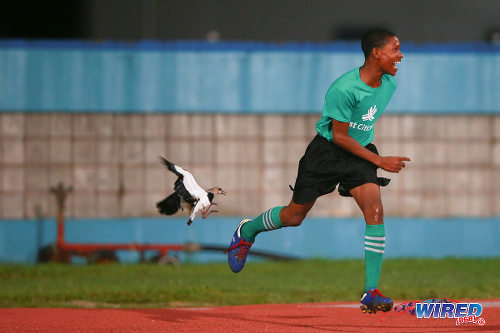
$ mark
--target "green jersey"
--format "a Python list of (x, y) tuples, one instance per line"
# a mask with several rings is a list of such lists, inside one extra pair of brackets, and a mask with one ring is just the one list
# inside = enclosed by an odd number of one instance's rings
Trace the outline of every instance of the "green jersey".
[(362, 145), (365, 146), (373, 140), (374, 136), (374, 123), (382, 113), (389, 102), (396, 88), (396, 81), (391, 75), (387, 74), (383, 75), (381, 85), (376, 88), (371, 87), (364, 83), (360, 78), (359, 67), (346, 73), (337, 79), (329, 88), (326, 95), (321, 118), (316, 125), (316, 129), (319, 134), (328, 140), (332, 142), (332, 119), (342, 122), (346, 122), (350, 123), (348, 134)]

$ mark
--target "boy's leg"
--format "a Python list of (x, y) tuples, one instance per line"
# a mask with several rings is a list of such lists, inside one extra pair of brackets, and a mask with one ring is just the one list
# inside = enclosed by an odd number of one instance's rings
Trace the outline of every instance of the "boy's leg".
[(363, 302), (367, 304), (369, 312), (376, 312), (377, 310), (388, 311), (392, 309), (392, 300), (382, 295), (378, 290), (378, 285), (382, 264), (385, 245), (385, 231), (383, 221), (383, 210), (379, 186), (372, 183), (367, 183), (351, 190), (350, 192), (356, 201), (363, 213), (366, 222), (366, 226), (364, 238), (365, 252), (365, 278), (366, 276), (362, 306), (363, 311)]
[(261, 232), (279, 229), (285, 226), (297, 226), (301, 224), (309, 211), (313, 206), (315, 201), (307, 204), (296, 204), (292, 199), (288, 206), (280, 206), (271, 208), (252, 220), (245, 223), (241, 228), (241, 235), (249, 242), (254, 242), (256, 236)]
[(300, 224), (314, 204), (314, 201), (305, 205), (293, 203), (293, 199), (288, 206), (280, 206), (271, 208), (252, 220), (246, 219), (240, 222), (234, 234), (228, 250), (228, 262), (232, 271), (236, 273), (242, 270), (247, 258), (248, 252), (255, 239), (256, 235), (264, 231), (269, 231), (278, 229), (284, 226), (296, 226)]
[(255, 237), (261, 232), (265, 231), (269, 231), (282, 228), (283, 226), (282, 222), (280, 218), (280, 212), (284, 206), (279, 206), (271, 208), (255, 218), (254, 219), (243, 224), (241, 228), (241, 236), (247, 241), (252, 243), (255, 241)]

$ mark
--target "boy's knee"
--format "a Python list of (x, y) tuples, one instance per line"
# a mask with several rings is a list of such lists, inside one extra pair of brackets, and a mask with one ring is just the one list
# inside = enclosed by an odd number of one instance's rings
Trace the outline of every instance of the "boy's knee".
[(377, 224), (379, 223), (383, 223), (383, 206), (381, 205), (373, 205), (365, 208), (363, 212), (364, 212), (365, 217), (369, 218), (370, 219)]
[(374, 222), (377, 222), (382, 223), (383, 219), (383, 207), (381, 206), (374, 208)]

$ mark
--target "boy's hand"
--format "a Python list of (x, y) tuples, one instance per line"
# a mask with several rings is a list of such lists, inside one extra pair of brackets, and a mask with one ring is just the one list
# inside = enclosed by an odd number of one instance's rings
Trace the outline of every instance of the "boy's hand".
[(403, 162), (405, 161), (410, 161), (412, 160), (408, 157), (391, 156), (385, 157), (381, 156), (380, 159), (378, 166), (384, 170), (389, 172), (398, 173), (407, 165)]

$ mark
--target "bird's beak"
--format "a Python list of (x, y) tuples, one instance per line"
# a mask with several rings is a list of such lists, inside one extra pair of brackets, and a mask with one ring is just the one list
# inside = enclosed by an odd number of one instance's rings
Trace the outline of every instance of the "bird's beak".
[(219, 194), (226, 195), (227, 192), (221, 189), (219, 192)]

